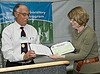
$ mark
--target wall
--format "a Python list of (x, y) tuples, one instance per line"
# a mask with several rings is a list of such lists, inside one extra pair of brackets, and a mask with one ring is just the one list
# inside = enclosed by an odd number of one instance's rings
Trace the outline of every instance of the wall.
[(100, 0), (95, 0), (95, 29), (97, 36), (99, 44), (99, 48), (100, 46), (100, 6), (99, 8), (100, 4)]

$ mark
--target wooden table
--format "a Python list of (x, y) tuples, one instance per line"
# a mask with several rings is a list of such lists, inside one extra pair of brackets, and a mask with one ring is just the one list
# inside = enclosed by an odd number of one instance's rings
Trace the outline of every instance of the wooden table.
[(71, 63), (68, 61), (58, 61), (54, 62), (42, 63), (29, 65), (19, 66), (12, 67), (0, 68), (0, 74), (67, 74), (66, 66), (67, 66)]

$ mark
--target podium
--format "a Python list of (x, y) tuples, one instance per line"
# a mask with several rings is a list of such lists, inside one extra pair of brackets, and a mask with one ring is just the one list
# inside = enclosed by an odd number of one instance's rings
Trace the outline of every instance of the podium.
[(71, 63), (68, 61), (58, 61), (54, 62), (42, 63), (37, 64), (25, 65), (21, 66), (9, 67), (4, 68), (0, 68), (0, 74), (67, 74), (66, 66), (67, 66)]

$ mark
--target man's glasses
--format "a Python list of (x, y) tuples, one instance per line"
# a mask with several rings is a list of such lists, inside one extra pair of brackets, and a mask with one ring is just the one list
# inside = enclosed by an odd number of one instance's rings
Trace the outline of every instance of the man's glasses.
[(24, 13), (16, 12), (22, 14), (24, 16), (28, 15), (29, 17), (30, 13), (26, 14), (28, 13)]

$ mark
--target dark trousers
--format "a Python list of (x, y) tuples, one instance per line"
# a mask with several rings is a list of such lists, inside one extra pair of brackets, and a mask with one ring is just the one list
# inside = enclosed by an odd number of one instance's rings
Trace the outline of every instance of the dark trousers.
[(19, 66), (26, 65), (35, 64), (33, 60), (29, 63), (24, 63), (24, 64), (16, 62), (11, 62), (7, 60), (6, 64), (6, 68), (7, 67)]

